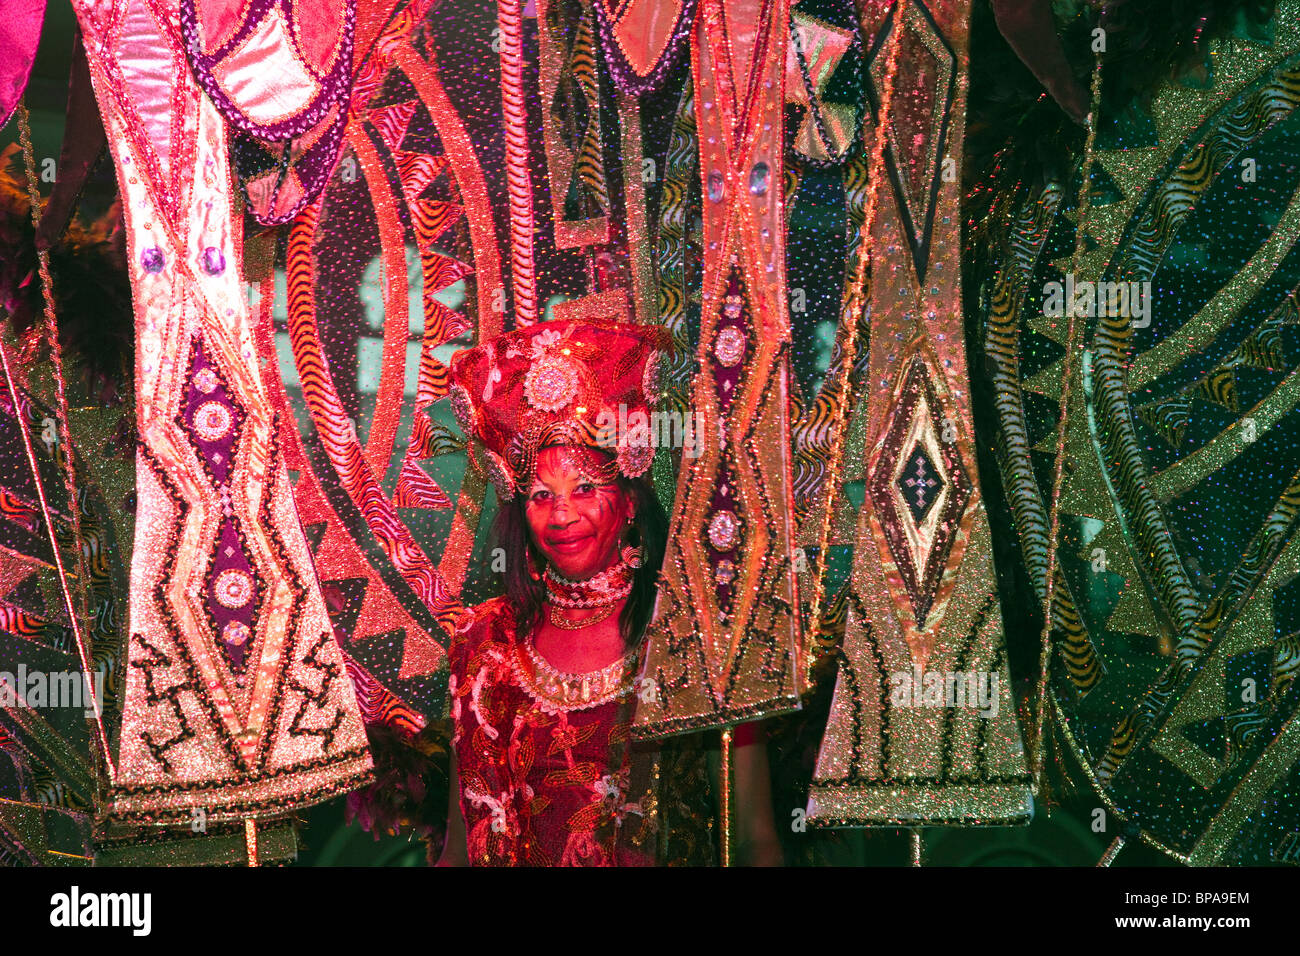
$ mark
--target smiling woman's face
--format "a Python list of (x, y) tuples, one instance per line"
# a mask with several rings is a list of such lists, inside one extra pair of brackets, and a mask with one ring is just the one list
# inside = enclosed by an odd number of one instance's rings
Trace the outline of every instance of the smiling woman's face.
[(549, 447), (538, 453), (536, 475), (526, 501), (526, 515), (534, 543), (559, 574), (571, 580), (584, 580), (602, 571), (616, 560), (622, 541), (622, 533), (634, 514), (633, 501), (617, 484), (603, 484), (595, 477), (602, 455), (595, 450), (571, 447)]

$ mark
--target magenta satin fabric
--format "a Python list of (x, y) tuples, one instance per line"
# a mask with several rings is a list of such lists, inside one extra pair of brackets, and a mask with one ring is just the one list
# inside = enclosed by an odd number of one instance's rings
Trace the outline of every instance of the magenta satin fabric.
[(0, 22), (0, 128), (7, 123), (27, 85), (38, 45), (46, 6), (45, 0), (6, 0)]

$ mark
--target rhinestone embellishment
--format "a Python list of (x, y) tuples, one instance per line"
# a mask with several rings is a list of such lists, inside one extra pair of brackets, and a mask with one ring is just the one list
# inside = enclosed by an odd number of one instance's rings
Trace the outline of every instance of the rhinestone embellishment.
[(724, 367), (735, 367), (744, 357), (746, 343), (744, 333), (738, 328), (734, 326), (727, 326), (720, 330), (715, 337), (713, 351), (716, 358)]
[(730, 561), (725, 559), (718, 562), (715, 569), (715, 577), (717, 584), (725, 586), (731, 583), (735, 578), (735, 565)]
[(242, 622), (232, 621), (225, 625), (221, 635), (223, 642), (236, 648), (242, 647), (251, 638), (251, 632), (248, 626)]
[(253, 598), (255, 588), (252, 577), (246, 572), (239, 569), (227, 569), (218, 575), (213, 586), (214, 598), (224, 607), (231, 610), (237, 610), (247, 606)]
[(733, 294), (725, 296), (723, 308), (724, 314), (729, 320), (738, 321), (743, 313), (744, 307), (744, 300), (742, 296)]
[(654, 449), (649, 442), (624, 443), (619, 447), (618, 462), (620, 471), (627, 477), (638, 477), (644, 474), (652, 464), (654, 456)]
[(193, 383), (196, 389), (203, 394), (211, 394), (219, 385), (219, 380), (217, 375), (213, 369), (209, 367), (203, 367), (194, 374)]
[(219, 248), (210, 246), (204, 249), (202, 260), (202, 267), (204, 272), (210, 276), (220, 275), (225, 270), (226, 262), (224, 255)]
[(725, 185), (723, 177), (720, 172), (715, 171), (708, 173), (707, 182), (707, 193), (709, 201), (716, 204), (722, 201), (725, 191)]
[(715, 512), (710, 520), (707, 533), (710, 542), (715, 549), (723, 552), (732, 550), (737, 544), (739, 536), (739, 520), (733, 511), (723, 509)]
[(532, 363), (526, 375), (523, 389), (526, 399), (537, 409), (549, 412), (557, 412), (569, 404), (576, 395), (578, 386), (578, 373), (571, 362), (559, 356), (545, 355)]
[(219, 401), (210, 401), (203, 404), (196, 412), (194, 416), (194, 427), (200, 439), (206, 442), (214, 442), (219, 441), (228, 435), (231, 429), (233, 421), (229, 409)]
[(161, 272), (165, 266), (165, 259), (161, 250), (156, 247), (150, 247), (141, 252), (141, 265), (144, 271), (149, 274), (156, 274)]

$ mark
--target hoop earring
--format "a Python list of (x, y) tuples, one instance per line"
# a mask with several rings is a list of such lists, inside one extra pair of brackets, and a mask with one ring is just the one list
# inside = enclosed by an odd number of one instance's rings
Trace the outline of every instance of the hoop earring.
[(642, 547), (629, 545), (622, 548), (621, 557), (624, 563), (635, 569), (639, 569), (644, 564), (644, 551)]

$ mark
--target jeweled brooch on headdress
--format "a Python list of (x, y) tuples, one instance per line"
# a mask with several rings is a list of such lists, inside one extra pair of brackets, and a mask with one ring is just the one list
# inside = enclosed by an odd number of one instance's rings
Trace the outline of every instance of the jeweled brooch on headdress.
[(479, 346), (456, 353), (452, 359), (450, 397), (453, 413), (470, 440), (472, 458), (494, 483), (503, 498), (524, 490), (532, 480), (538, 450), (551, 445), (576, 445), (600, 448), (614, 456), (618, 471), (629, 478), (644, 475), (654, 458), (653, 431), (643, 427), (634, 435), (627, 421), (645, 421), (653, 405), (662, 398), (660, 380), (667, 352), (673, 347), (670, 333), (660, 326), (589, 322), (558, 321), (515, 330)]
[(578, 371), (567, 357), (544, 353), (540, 358), (534, 360), (526, 373), (523, 388), (524, 396), (534, 407), (543, 411), (558, 412), (572, 402), (578, 391)]

